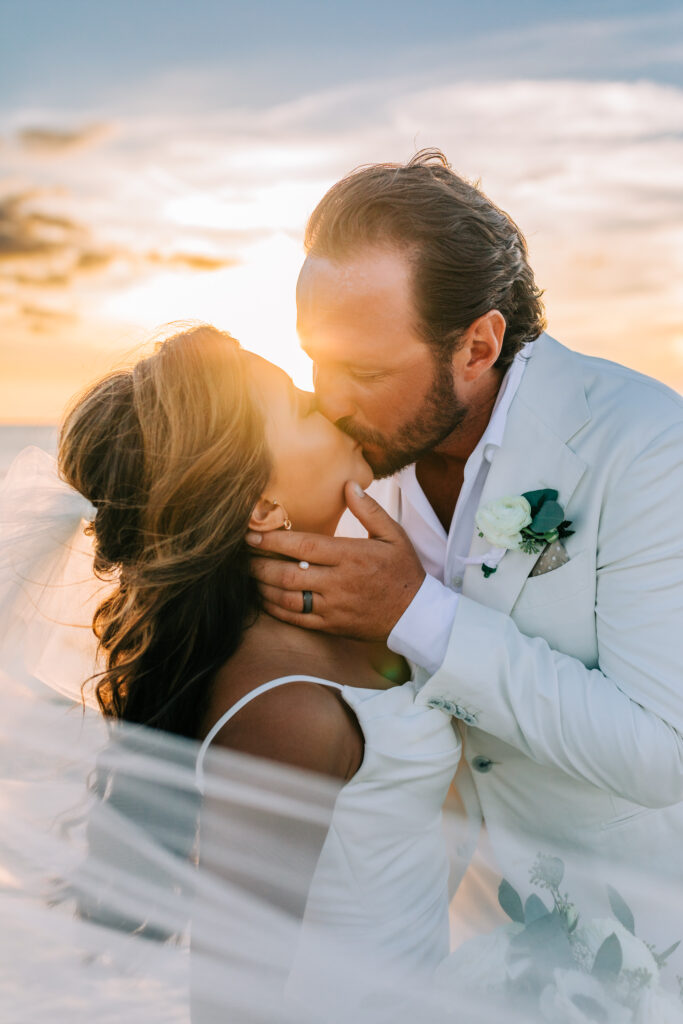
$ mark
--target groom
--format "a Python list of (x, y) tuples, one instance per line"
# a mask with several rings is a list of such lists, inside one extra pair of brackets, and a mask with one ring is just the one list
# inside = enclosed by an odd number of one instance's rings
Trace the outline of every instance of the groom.
[[(299, 626), (382, 641), (418, 665), (419, 699), (459, 718), (466, 739), (461, 792), (472, 817), (480, 806), (501, 871), (526, 894), (529, 868), (538, 850), (557, 853), (575, 864), (575, 881), (593, 901), (604, 900), (604, 876), (590, 867), (595, 857), (628, 887), (627, 868), (680, 887), (683, 821), (683, 400), (668, 388), (621, 366), (575, 353), (544, 334), (543, 307), (518, 227), (482, 193), (452, 172), (441, 153), (427, 150), (404, 165), (375, 165), (356, 171), (332, 187), (311, 216), (297, 295), (299, 337), (314, 362), (318, 409), (360, 443), (380, 482), (372, 486), (383, 506), (349, 483), (348, 506), (369, 534), (366, 540), (272, 533), (257, 540), (262, 550), (305, 560), (304, 567), (268, 558), (253, 559), (269, 613)], [(662, 903), (634, 877), (629, 893), (637, 916), (656, 916), (659, 930), (646, 936), (664, 943), (681, 937), (680, 910), (666, 924), (660, 913), (674, 898), (667, 889)], [(312, 591), (312, 611), (303, 614), (302, 591)]]

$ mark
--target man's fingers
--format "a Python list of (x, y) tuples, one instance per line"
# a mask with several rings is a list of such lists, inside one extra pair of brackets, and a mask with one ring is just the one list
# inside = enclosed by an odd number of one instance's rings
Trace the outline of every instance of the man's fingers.
[(314, 612), (306, 614), (294, 612), (284, 609), (279, 605), (264, 601), (263, 607), (265, 611), (273, 617), (288, 623), (302, 628), (323, 631), (328, 628), (323, 617)]
[(401, 528), (373, 498), (364, 492), (357, 483), (350, 481), (345, 486), (345, 495), (348, 508), (367, 530), (370, 538), (387, 541), (396, 540), (403, 532)]
[(246, 536), (247, 543), (253, 548), (255, 554), (261, 551), (277, 553), (299, 560), (305, 560), (312, 564), (327, 565), (337, 565), (341, 559), (345, 540), (320, 535), (278, 530), (263, 534), (250, 531)]
[[(303, 613), (303, 591), (287, 590), (261, 583), (258, 588), (265, 603), (271, 606), (276, 606), (293, 613)], [(324, 596), (312, 591), (313, 597), (313, 608), (317, 614), (323, 614), (325, 606)]]
[(305, 569), (300, 569), (298, 562), (284, 562), (268, 558), (252, 557), (250, 565), (251, 575), (261, 583), (287, 591), (315, 590), (322, 586), (329, 567), (317, 567), (311, 564)]

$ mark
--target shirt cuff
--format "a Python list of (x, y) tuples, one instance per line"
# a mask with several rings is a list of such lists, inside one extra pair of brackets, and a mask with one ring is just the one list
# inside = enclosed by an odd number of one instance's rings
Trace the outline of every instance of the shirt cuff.
[(387, 642), (390, 649), (420, 666), (433, 675), (441, 665), (446, 655), (460, 596), (428, 573), (413, 600), (394, 627)]

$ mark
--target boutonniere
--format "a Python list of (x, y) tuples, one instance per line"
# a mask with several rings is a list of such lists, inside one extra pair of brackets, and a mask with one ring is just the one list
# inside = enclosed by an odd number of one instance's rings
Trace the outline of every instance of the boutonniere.
[(564, 510), (557, 500), (559, 491), (546, 488), (524, 493), (519, 496), (510, 496), (493, 500), (479, 507), (475, 516), (475, 523), (481, 537), (490, 542), (497, 549), (492, 553), (494, 565), (482, 563), (482, 571), (487, 579), (495, 571), (503, 554), (509, 550), (520, 550), (529, 554), (538, 553), (548, 544), (573, 534), (570, 521), (564, 518)]

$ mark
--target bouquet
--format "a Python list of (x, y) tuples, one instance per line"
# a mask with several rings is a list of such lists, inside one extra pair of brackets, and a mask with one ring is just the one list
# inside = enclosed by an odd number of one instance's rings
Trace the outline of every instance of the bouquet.
[(660, 983), (660, 972), (680, 942), (662, 952), (636, 936), (634, 914), (614, 887), (606, 887), (613, 917), (582, 920), (573, 902), (560, 889), (565, 872), (561, 858), (539, 854), (529, 874), (532, 884), (549, 893), (553, 905), (549, 907), (535, 892), (523, 904), (520, 895), (505, 879), (500, 883), (498, 901), (511, 921), (489, 934), (467, 941), (438, 968), (437, 981), (444, 986), (483, 990), (526, 1013), (529, 1019), (564, 1024), (683, 1024), (683, 978), (678, 978), (679, 993), (667, 992)]

